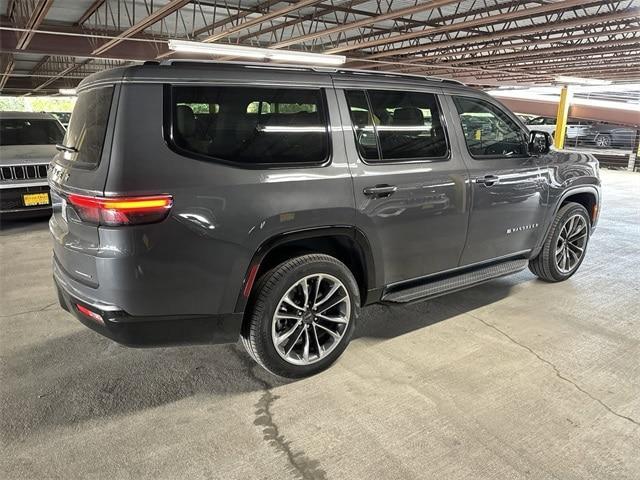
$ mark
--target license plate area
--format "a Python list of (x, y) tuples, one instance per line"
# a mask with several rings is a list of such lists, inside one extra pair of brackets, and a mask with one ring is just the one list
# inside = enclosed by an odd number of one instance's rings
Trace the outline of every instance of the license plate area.
[(33, 206), (45, 206), (51, 204), (49, 194), (48, 192), (41, 192), (39, 193), (31, 193), (23, 194), (22, 198), (24, 206), (28, 207)]

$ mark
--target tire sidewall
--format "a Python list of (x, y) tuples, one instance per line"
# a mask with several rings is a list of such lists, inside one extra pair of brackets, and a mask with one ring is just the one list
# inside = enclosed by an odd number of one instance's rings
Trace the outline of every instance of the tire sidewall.
[[(591, 232), (591, 221), (586, 210), (582, 205), (573, 203), (563, 208), (559, 213), (560, 219), (551, 235), (549, 246), (549, 268), (555, 278), (559, 281), (566, 280), (577, 272), (586, 256), (587, 250), (589, 243)], [(582, 255), (578, 262), (570, 272), (566, 273), (561, 272), (557, 266), (555, 253), (558, 240), (563, 227), (568, 219), (576, 214), (581, 214), (587, 225), (587, 237)]]
[[(309, 376), (328, 368), (344, 351), (348, 345), (353, 335), (359, 311), (360, 301), (358, 286), (353, 276), (346, 266), (337, 260), (331, 261), (318, 259), (316, 254), (298, 258), (309, 260), (285, 273), (276, 285), (270, 289), (267, 294), (259, 293), (263, 306), (258, 326), (259, 331), (256, 337), (256, 347), (258, 355), (266, 361), (269, 370), (278, 375), (290, 378), (297, 378)], [(304, 277), (320, 273), (329, 274), (339, 279), (348, 291), (350, 300), (351, 314), (346, 331), (339, 343), (327, 356), (319, 361), (309, 365), (298, 365), (292, 364), (283, 359), (276, 350), (272, 340), (272, 326), (273, 316), (280, 301), (289, 288)], [(266, 277), (275, 274), (277, 268), (268, 273)], [(265, 278), (261, 286), (265, 285), (269, 278)]]

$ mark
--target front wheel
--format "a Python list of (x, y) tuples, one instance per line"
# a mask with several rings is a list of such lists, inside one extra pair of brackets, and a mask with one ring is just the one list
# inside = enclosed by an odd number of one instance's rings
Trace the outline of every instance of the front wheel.
[(602, 148), (608, 148), (610, 147), (612, 143), (611, 136), (607, 134), (600, 134), (602, 135), (598, 135), (595, 139), (595, 143), (597, 147)]
[(329, 367), (345, 350), (353, 333), (360, 303), (358, 286), (350, 270), (336, 258), (322, 254), (309, 254), (285, 261), (265, 274), (256, 286), (255, 301), (242, 332), (242, 341), (249, 354), (263, 367), (274, 374), (288, 378), (299, 378), (315, 374)]
[(590, 234), (590, 219), (586, 209), (581, 204), (571, 202), (564, 205), (557, 213), (543, 246), (538, 256), (529, 262), (529, 268), (534, 274), (543, 280), (550, 282), (557, 282), (565, 280), (572, 276), (578, 269), (584, 258)]

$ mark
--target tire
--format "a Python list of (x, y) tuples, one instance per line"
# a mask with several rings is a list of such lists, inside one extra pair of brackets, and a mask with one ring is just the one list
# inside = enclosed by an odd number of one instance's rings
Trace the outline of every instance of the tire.
[[(585, 257), (591, 230), (591, 222), (587, 211), (581, 204), (570, 202), (560, 208), (554, 219), (550, 230), (539, 254), (529, 262), (530, 271), (541, 279), (548, 282), (557, 282), (566, 280), (576, 273)], [(568, 235), (569, 240), (561, 238)], [(568, 223), (573, 220), (573, 225)], [(582, 224), (584, 229), (579, 229)]]
[(606, 134), (600, 134), (602, 135), (597, 135), (594, 140), (597, 147), (602, 148), (607, 148), (611, 147), (612, 143), (612, 139), (610, 135)]
[[(325, 370), (336, 361), (346, 348), (353, 334), (360, 307), (360, 300), (358, 284), (350, 270), (336, 258), (322, 254), (309, 254), (287, 260), (264, 274), (257, 283), (253, 295), (254, 300), (248, 312), (242, 332), (242, 342), (251, 357), (266, 370), (278, 376), (292, 379), (310, 376)], [(306, 283), (307, 294), (303, 291)], [(340, 300), (334, 307), (330, 305)]]

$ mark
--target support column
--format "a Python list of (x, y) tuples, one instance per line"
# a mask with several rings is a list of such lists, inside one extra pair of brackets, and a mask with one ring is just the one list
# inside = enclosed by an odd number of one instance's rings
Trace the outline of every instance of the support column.
[(556, 124), (554, 140), (554, 144), (555, 148), (560, 149), (564, 148), (567, 125), (568, 114), (573, 94), (568, 85), (564, 85), (561, 91), (556, 118)]

